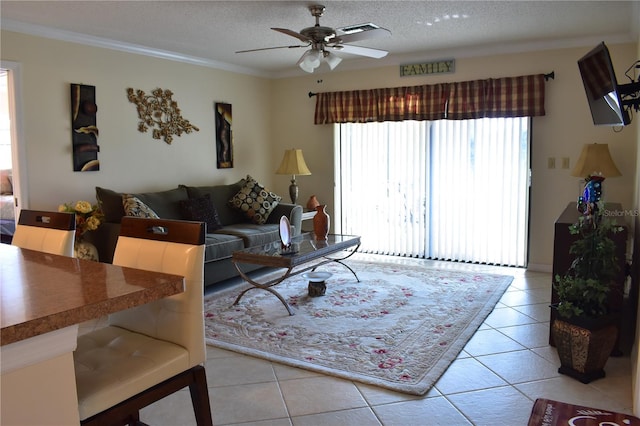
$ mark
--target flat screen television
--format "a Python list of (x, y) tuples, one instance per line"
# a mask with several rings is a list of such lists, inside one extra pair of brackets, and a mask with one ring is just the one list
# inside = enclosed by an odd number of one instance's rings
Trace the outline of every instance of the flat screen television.
[(578, 60), (578, 64), (594, 125), (613, 126), (624, 126), (630, 124), (630, 117), (623, 104), (620, 89), (615, 74), (608, 49), (603, 42)]

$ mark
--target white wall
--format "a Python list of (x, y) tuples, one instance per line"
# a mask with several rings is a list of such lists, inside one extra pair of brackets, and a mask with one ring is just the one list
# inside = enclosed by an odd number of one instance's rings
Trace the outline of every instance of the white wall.
[[(22, 70), (23, 132), (26, 146), (29, 200), (22, 207), (48, 209), (55, 208), (61, 203), (84, 199), (95, 201), (95, 185), (122, 191), (136, 192), (175, 188), (179, 184), (216, 184), (234, 182), (247, 173), (270, 185), (275, 166), (261, 160), (270, 156), (270, 130), (272, 123), (270, 115), (271, 85), (268, 80), (176, 62), (2, 31), (1, 52), (3, 60), (19, 62)], [(152, 138), (150, 132), (140, 133), (137, 129), (138, 122), (136, 106), (128, 101), (126, 91), (130, 87), (150, 93), (155, 88), (171, 89), (184, 117), (201, 130), (175, 138), (171, 145)], [(79, 83), (96, 86), (97, 118), (100, 172), (74, 172), (72, 166), (71, 142), (70, 83)], [(232, 169), (216, 169), (214, 105), (215, 101), (232, 103), (235, 163)]]
[[(608, 127), (596, 127), (592, 124), (576, 61), (593, 46), (474, 58), (456, 58), (456, 73), (436, 76), (400, 77), (398, 67), (384, 67), (365, 71), (342, 71), (276, 80), (270, 80), (143, 56), (2, 31), (0, 51), (3, 60), (19, 62), (23, 73), (24, 131), (28, 164), (29, 208), (54, 208), (61, 202), (93, 198), (96, 185), (120, 191), (139, 191), (168, 189), (180, 184), (211, 184), (232, 182), (249, 173), (280, 194), (287, 194), (290, 177), (273, 174), (286, 148), (302, 148), (313, 175), (298, 177), (301, 204), (314, 194), (331, 209), (333, 202), (333, 125), (313, 125), (315, 99), (307, 96), (308, 91), (328, 91), (400, 86), (555, 72), (556, 78), (546, 84), (546, 116), (534, 118), (532, 150), (533, 184), (531, 201), (530, 266), (551, 269), (554, 221), (569, 202), (576, 201), (580, 180), (570, 176), (570, 169), (547, 169), (547, 157), (555, 157), (559, 167), (561, 157), (569, 157), (573, 166), (584, 143), (608, 143), (614, 160), (624, 176), (605, 181), (605, 199), (620, 202), (628, 209), (633, 206), (637, 180), (638, 136), (637, 120), (618, 134)], [(201, 130), (178, 138), (170, 146), (138, 131), (135, 106), (126, 99), (127, 87), (150, 91), (157, 87), (172, 90), (185, 118)], [(92, 173), (72, 172), (69, 83), (96, 85), (101, 171)], [(215, 100), (233, 104), (235, 164), (233, 169), (216, 170), (213, 107)], [(637, 57), (637, 44), (609, 45), (619, 81), (624, 79), (623, 73)]]
[[(614, 202), (621, 202), (626, 209), (632, 205), (637, 163), (637, 121), (617, 134), (609, 127), (597, 127), (593, 125), (576, 61), (594, 46), (582, 48), (562, 49), (489, 57), (456, 59), (455, 74), (400, 78), (398, 67), (386, 67), (365, 71), (340, 71), (339, 66), (333, 73), (277, 80), (273, 91), (274, 121), (278, 126), (273, 129), (272, 139), (276, 152), (292, 146), (302, 148), (312, 175), (298, 178), (302, 201), (314, 193), (327, 207), (332, 215), (333, 193), (333, 125), (312, 125), (316, 98), (307, 98), (308, 91), (318, 92), (431, 84), (448, 81), (458, 81), (555, 72), (555, 79), (546, 84), (545, 116), (533, 119), (532, 160), (533, 184), (531, 198), (530, 267), (551, 270), (554, 222), (569, 202), (577, 200), (580, 179), (570, 176), (570, 169), (547, 169), (547, 157), (556, 157), (556, 165), (560, 167), (562, 157), (569, 157), (572, 168), (584, 143), (609, 143), (612, 156), (623, 176), (605, 181), (605, 199)], [(623, 73), (636, 58), (636, 44), (608, 45), (619, 81), (623, 81)], [(282, 189), (286, 182), (277, 181)]]

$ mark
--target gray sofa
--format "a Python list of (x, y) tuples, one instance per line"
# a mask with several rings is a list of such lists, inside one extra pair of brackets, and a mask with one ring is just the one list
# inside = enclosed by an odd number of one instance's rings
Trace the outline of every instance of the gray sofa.
[[(289, 219), (293, 236), (301, 234), (302, 206), (279, 202), (267, 217), (266, 224), (257, 224), (248, 219), (242, 211), (229, 205), (229, 201), (243, 186), (246, 181), (243, 179), (233, 184), (197, 187), (182, 185), (170, 190), (155, 192), (131, 194), (155, 212), (159, 218), (186, 220), (194, 220), (193, 217), (185, 216), (185, 200), (208, 198), (213, 206), (219, 220), (215, 228), (221, 225), (219, 229), (208, 229), (206, 237), (205, 264), (205, 287), (238, 275), (238, 271), (231, 261), (231, 256), (234, 251), (246, 248), (280, 241), (279, 230), (280, 217), (285, 216)], [(87, 240), (95, 245), (99, 253), (100, 261), (111, 263), (120, 229), (120, 222), (125, 213), (123, 205), (123, 194), (112, 190), (96, 187), (96, 197), (105, 215), (105, 221), (97, 230), (87, 233)], [(260, 266), (241, 264), (243, 271), (250, 272)]]

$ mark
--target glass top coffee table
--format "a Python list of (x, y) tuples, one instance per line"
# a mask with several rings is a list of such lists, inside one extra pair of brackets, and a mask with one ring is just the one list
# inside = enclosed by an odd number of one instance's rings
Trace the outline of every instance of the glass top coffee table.
[[(346, 235), (328, 235), (327, 240), (321, 241), (315, 240), (311, 234), (305, 234), (293, 238), (290, 250), (283, 250), (280, 241), (265, 245), (248, 248), (240, 251), (233, 252), (232, 260), (241, 277), (253, 286), (240, 293), (234, 303), (235, 306), (247, 292), (256, 288), (268, 291), (276, 296), (283, 304), (291, 316), (295, 312), (282, 296), (272, 287), (280, 283), (290, 276), (294, 276), (307, 271), (313, 271), (324, 264), (335, 262), (344, 266), (353, 274), (359, 283), (359, 278), (352, 268), (342, 262), (353, 255), (360, 246), (360, 236)], [(263, 283), (257, 282), (246, 275), (239, 266), (240, 263), (259, 265), (267, 267), (284, 268), (282, 275)], [(342, 253), (342, 257), (339, 252), (355, 247), (352, 251)]]

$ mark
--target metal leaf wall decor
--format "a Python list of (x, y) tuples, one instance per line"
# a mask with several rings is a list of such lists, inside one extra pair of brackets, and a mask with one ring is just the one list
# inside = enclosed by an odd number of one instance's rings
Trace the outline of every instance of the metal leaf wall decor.
[(167, 144), (171, 144), (173, 140), (173, 135), (180, 136), (184, 133), (189, 133), (200, 130), (181, 116), (181, 111), (178, 107), (177, 102), (172, 99), (173, 92), (169, 90), (165, 90), (158, 88), (152, 91), (151, 95), (147, 95), (143, 90), (128, 88), (127, 93), (129, 101), (136, 104), (139, 119), (138, 130), (144, 133), (152, 127), (152, 135), (154, 139), (164, 138), (164, 140)]

